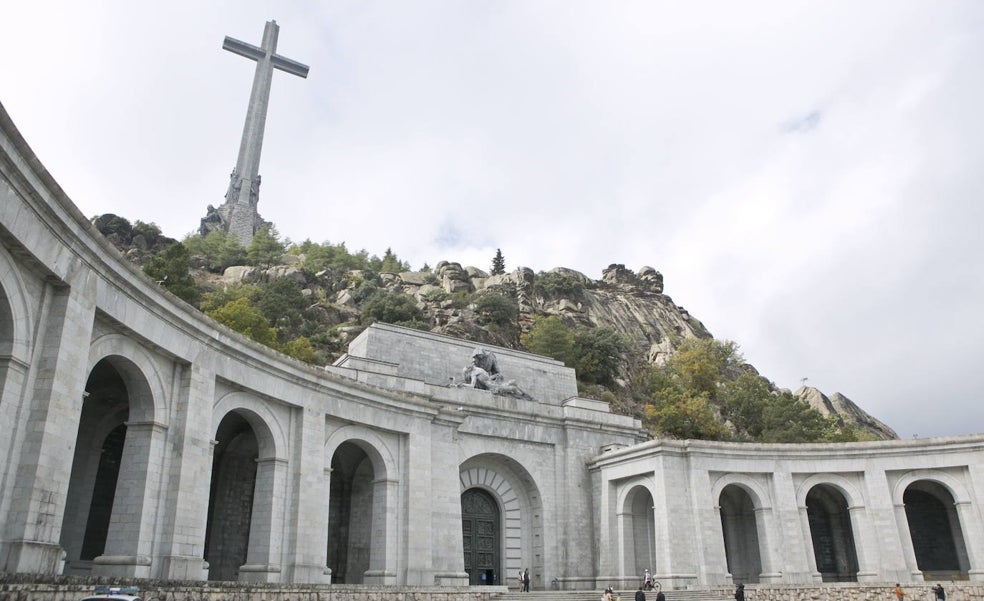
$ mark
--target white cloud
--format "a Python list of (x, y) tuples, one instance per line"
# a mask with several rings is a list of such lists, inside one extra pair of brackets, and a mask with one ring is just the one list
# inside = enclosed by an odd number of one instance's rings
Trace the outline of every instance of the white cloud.
[(251, 62), (220, 49), (225, 34), (257, 45), (266, 19), (278, 19), (281, 53), (312, 67), (308, 80), (276, 73), (264, 144), (260, 210), (286, 237), (341, 242), (379, 254), (389, 247), (416, 266), (448, 259), (487, 269), (497, 247), (511, 267), (572, 267), (596, 278), (609, 263), (656, 267), (666, 276), (666, 291), (721, 337), (737, 340), (756, 367), (783, 386), (795, 387), (803, 376), (827, 392), (841, 391), (907, 436), (982, 431), (976, 362), (984, 350), (981, 213), (984, 85), (979, 78), (984, 4), (955, 0), (933, 4), (887, 2), (622, 3), (540, 2), (333, 2), (314, 7), (258, 1), (205, 4), (179, 1), (151, 7), (119, 1), (18, 3), (4, 9), (13, 26), (0, 41), (5, 61), (0, 99), (41, 159), (86, 215), (107, 212), (158, 223), (172, 237), (195, 230), (207, 204), (220, 205), (237, 150), (252, 72)]

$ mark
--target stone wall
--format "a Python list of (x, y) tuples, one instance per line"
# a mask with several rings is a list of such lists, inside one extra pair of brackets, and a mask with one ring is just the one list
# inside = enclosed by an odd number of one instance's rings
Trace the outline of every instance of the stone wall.
[[(895, 601), (894, 584), (890, 583), (863, 586), (852, 583), (830, 584), (812, 586), (746, 586), (746, 598), (750, 601)], [(977, 601), (984, 598), (984, 584), (943, 582), (947, 601)], [(902, 587), (907, 600), (916, 601), (927, 601), (935, 599), (931, 590), (934, 583), (909, 584)], [(672, 600), (672, 594), (668, 592), (666, 596)], [(728, 589), (729, 596), (733, 589)]]
[[(505, 591), (506, 587), (390, 587), (347, 585), (313, 585), (252, 584), (224, 582), (140, 581), (135, 584), (140, 590), (139, 595), (143, 601), (394, 601), (490, 601)], [(0, 601), (77, 601), (87, 595), (92, 595), (96, 584), (107, 584), (106, 580), (81, 578), (59, 578), (43, 580), (25, 575), (0, 574)], [(110, 586), (134, 586), (133, 581), (122, 584), (112, 582)]]

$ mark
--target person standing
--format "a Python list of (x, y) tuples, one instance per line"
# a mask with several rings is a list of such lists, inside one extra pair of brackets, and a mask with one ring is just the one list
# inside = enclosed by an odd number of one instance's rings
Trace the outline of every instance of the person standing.
[(734, 597), (736, 601), (745, 601), (744, 584), (738, 584), (736, 590)]
[(634, 601), (646, 601), (646, 596), (643, 590), (644, 586), (640, 585), (639, 589), (637, 590), (635, 594)]
[(522, 593), (524, 584), (523, 579), (523, 571), (521, 568), (518, 572), (518, 576), (517, 579), (520, 590)]
[(530, 578), (528, 568), (526, 568), (523, 573), (522, 578), (523, 585), (522, 592), (529, 592), (530, 588)]
[(944, 589), (939, 583), (932, 589), (935, 594), (935, 598), (939, 601), (945, 601), (946, 597)]

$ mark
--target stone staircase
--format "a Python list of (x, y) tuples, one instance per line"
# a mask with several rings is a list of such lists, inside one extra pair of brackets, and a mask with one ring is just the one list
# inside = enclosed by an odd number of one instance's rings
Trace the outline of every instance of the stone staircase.
[[(561, 591), (533, 591), (526, 593), (511, 590), (500, 595), (493, 597), (494, 601), (601, 601), (604, 591), (583, 590)], [(667, 601), (733, 601), (733, 590), (715, 589), (690, 589), (686, 590), (663, 590)], [(622, 601), (634, 601), (635, 590), (625, 590), (615, 592)], [(647, 601), (655, 601), (656, 591), (646, 591)]]

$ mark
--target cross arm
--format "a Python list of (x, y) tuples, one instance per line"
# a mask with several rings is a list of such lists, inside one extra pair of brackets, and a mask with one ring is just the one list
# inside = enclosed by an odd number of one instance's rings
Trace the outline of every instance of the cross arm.
[(308, 66), (284, 57), (280, 55), (274, 55), (271, 62), (274, 67), (278, 69), (303, 78), (307, 77), (309, 70)]
[(265, 52), (260, 48), (233, 38), (226, 36), (223, 42), (222, 48), (234, 53), (256, 61), (260, 60), (265, 56)]

